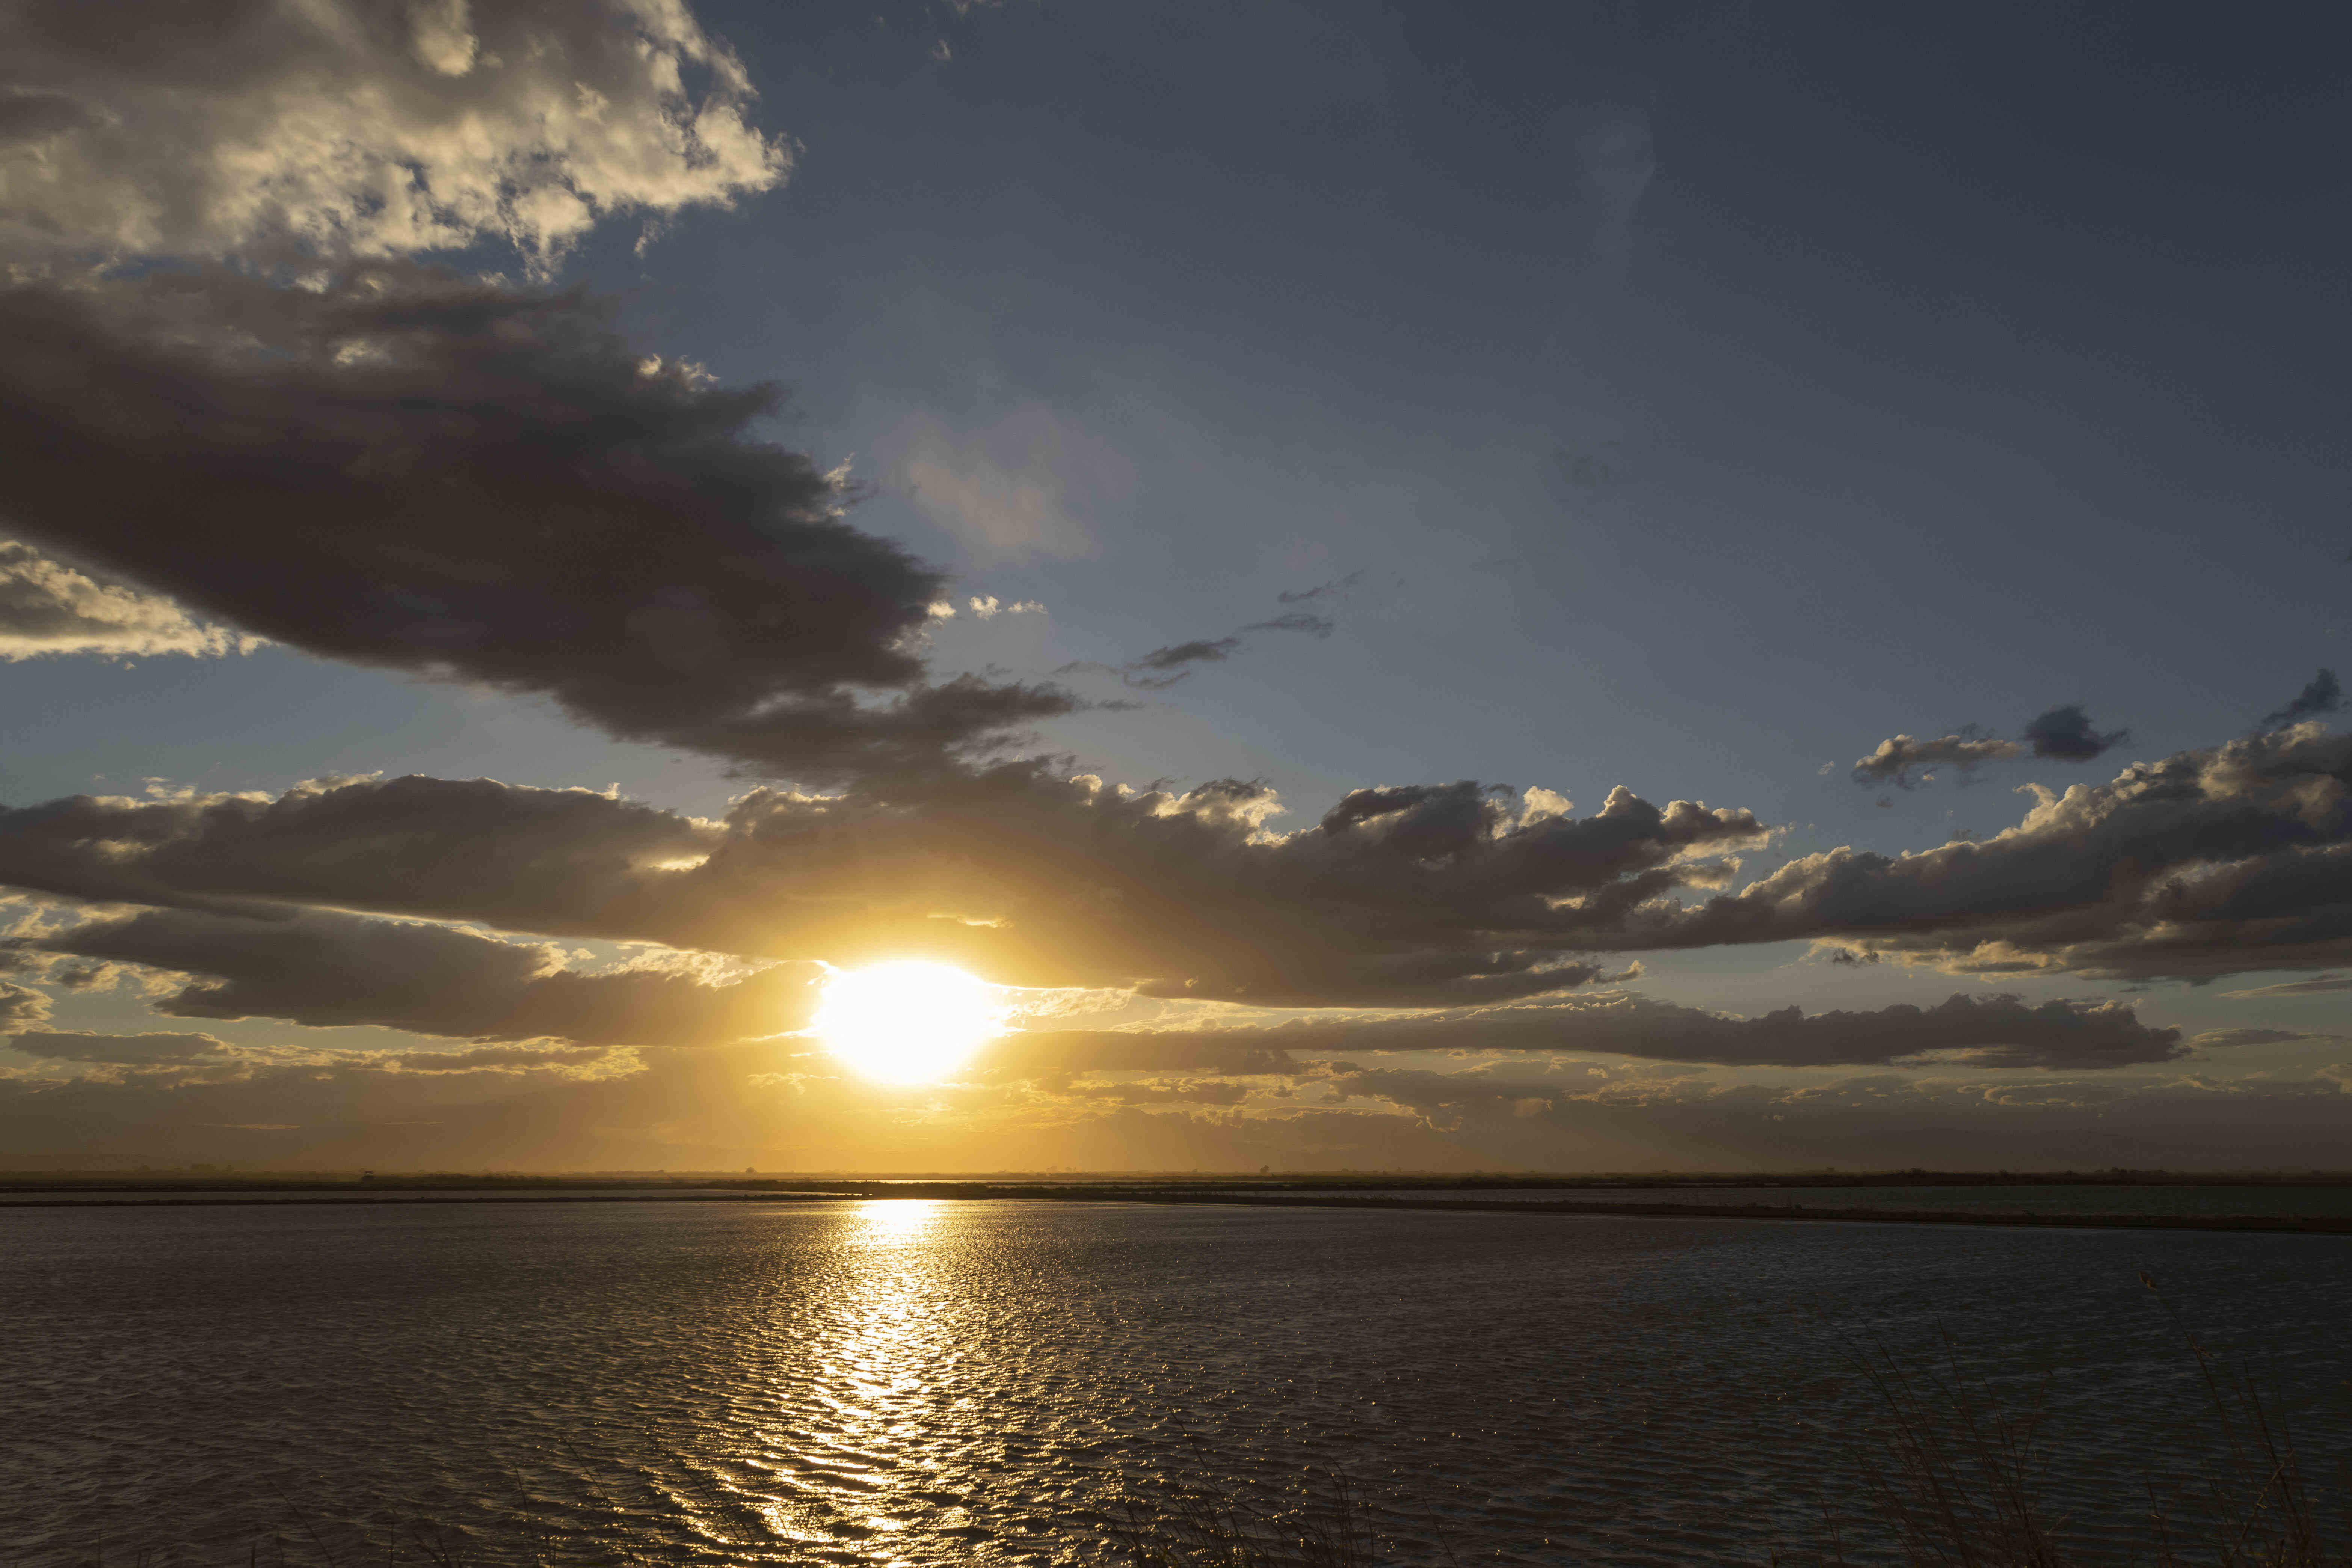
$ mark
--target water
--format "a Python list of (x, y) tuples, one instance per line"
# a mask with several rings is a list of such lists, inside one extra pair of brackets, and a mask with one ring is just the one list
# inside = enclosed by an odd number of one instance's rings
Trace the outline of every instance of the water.
[(2200, 1396), (2178, 1331), (2135, 1277), (2151, 1269), (2199, 1330), (2232, 1347), (2268, 1347), (2307, 1449), (2349, 1453), (2341, 1302), (2352, 1299), (2352, 1237), (2177, 1233), (2040, 1232), (1543, 1215), (881, 1200), (820, 1204), (273, 1207), (18, 1211), (0, 1219), (0, 1563), (50, 1568), (170, 1547), (154, 1563), (273, 1562), (272, 1537), (306, 1563), (310, 1531), (358, 1563), (352, 1542), (425, 1518), (482, 1543), (471, 1562), (496, 1562), (530, 1529), (587, 1532), (665, 1563), (1066, 1563), (1100, 1530), (1107, 1490), (1155, 1498), (1184, 1478), (1271, 1494), (1314, 1468), (1343, 1468), (1365, 1488), (1402, 1563), (1441, 1561), (1440, 1536), (1465, 1563), (1646, 1564), (1751, 1561), (1816, 1543), (1822, 1502), (1853, 1503), (1843, 1467), (1878, 1406), (1853, 1371), (1860, 1352), (1951, 1353), (2012, 1399), (2045, 1395), (2061, 1426), (2051, 1474), (2062, 1505), (2090, 1524), (2145, 1508), (2137, 1465), (2178, 1450)]
[(1500, 1189), (1369, 1189), (1350, 1195), (1423, 1199), (1713, 1205), (1760, 1205), (1780, 1207), (2019, 1214), (2062, 1216), (2137, 1215), (2352, 1217), (2352, 1186), (2082, 1185), (2010, 1186), (1712, 1186)]
[[(349, 1187), (328, 1189), (190, 1188), (158, 1190), (22, 1190), (0, 1193), (0, 1208), (15, 1205), (49, 1207), (71, 1205), (156, 1205), (174, 1204), (335, 1203), (501, 1202), (665, 1201), (748, 1197), (776, 1200), (773, 1190), (717, 1186), (683, 1189), (586, 1186), (541, 1189), (505, 1187), (415, 1187), (388, 1183), (380, 1188), (358, 1190)], [(847, 1197), (853, 1194), (815, 1194)]]

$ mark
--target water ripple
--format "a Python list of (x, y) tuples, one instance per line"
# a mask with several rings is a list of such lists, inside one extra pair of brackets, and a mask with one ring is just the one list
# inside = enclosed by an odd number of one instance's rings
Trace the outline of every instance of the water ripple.
[(56, 1568), (157, 1547), (161, 1563), (243, 1563), (256, 1540), (381, 1541), (421, 1520), (475, 1543), (474, 1561), (521, 1560), (531, 1536), (615, 1541), (664, 1563), (1062, 1563), (1109, 1523), (1114, 1493), (1152, 1503), (1195, 1481), (1284, 1507), (1313, 1472), (1351, 1475), (1408, 1562), (1450, 1546), (1467, 1562), (1634, 1564), (1754, 1560), (1811, 1537), (1875, 1408), (1853, 1370), (1867, 1349), (1937, 1357), (2074, 1422), (2051, 1480), (2095, 1536), (2118, 1497), (2095, 1477), (2184, 1444), (2199, 1392), (2178, 1331), (2135, 1279), (2149, 1268), (2217, 1338), (2258, 1328), (2314, 1440), (2340, 1446), (2352, 1429), (2317, 1398), (2346, 1375), (2336, 1321), (2352, 1289), (2352, 1239), (2324, 1237), (1919, 1230), (1639, 1219), (878, 1200), (801, 1205), (22, 1211), (2, 1217), (0, 1377), (14, 1417), (0, 1443), (0, 1530), (22, 1568)]

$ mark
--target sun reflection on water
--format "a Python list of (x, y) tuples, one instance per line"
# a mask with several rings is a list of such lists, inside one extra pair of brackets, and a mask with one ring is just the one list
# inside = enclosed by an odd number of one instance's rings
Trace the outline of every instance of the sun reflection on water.
[(823, 1312), (793, 1329), (813, 1363), (803, 1394), (810, 1419), (770, 1455), (772, 1472), (796, 1499), (769, 1514), (771, 1530), (808, 1545), (856, 1545), (880, 1561), (893, 1560), (884, 1542), (919, 1520), (932, 1530), (970, 1522), (963, 1499), (941, 1489), (942, 1436), (952, 1428), (955, 1375), (961, 1358), (950, 1342), (941, 1265), (948, 1205), (936, 1200), (877, 1198), (843, 1215), (834, 1264), (837, 1282)]
[(866, 1200), (858, 1213), (863, 1228), (854, 1239), (865, 1247), (884, 1247), (922, 1239), (931, 1227), (944, 1204), (940, 1200), (879, 1198)]

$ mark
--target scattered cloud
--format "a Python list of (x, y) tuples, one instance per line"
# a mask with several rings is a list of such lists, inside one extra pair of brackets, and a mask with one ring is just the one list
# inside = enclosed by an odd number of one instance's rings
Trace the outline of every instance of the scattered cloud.
[(443, 0), (395, 8), (328, 0), (321, 4), (191, 9), (172, 0), (127, 0), (110, 5), (44, 5), (12, 7), (0, 29), (0, 87), (9, 111), (0, 161), (0, 244), (17, 257), (239, 256), (274, 263), (327, 258), (387, 258), (502, 240), (544, 268), (602, 218), (724, 205), (781, 184), (790, 169), (788, 142), (753, 125), (754, 93), (740, 62), (679, 6), (594, 0), (551, 8), (520, 0)]
[(1128, 663), (1122, 673), (1129, 685), (1155, 689), (1170, 686), (1188, 676), (1194, 665), (1224, 661), (1244, 646), (1241, 637), (1231, 636), (1213, 639), (1197, 639), (1160, 647)]
[(1307, 589), (1280, 592), (1277, 595), (1278, 602), (1286, 605), (1299, 605), (1343, 594), (1361, 582), (1366, 574), (1364, 571), (1359, 570)]
[(1223, 662), (1245, 647), (1248, 634), (1259, 632), (1299, 633), (1320, 638), (1328, 637), (1336, 628), (1336, 622), (1322, 615), (1305, 611), (1290, 611), (1264, 621), (1248, 624), (1231, 635), (1214, 639), (1196, 639), (1158, 648), (1121, 667), (1122, 679), (1130, 686), (1151, 689), (1166, 689), (1187, 678), (1197, 665)]
[(115, 1035), (79, 1031), (68, 1032), (31, 1031), (16, 1033), (12, 1044), (19, 1052), (49, 1060), (82, 1063), (146, 1067), (184, 1065), (199, 1059), (226, 1056), (232, 1047), (215, 1036), (202, 1033), (154, 1033)]
[(1148, 1041), (1168, 1065), (1180, 1065), (1185, 1049), (1230, 1053), (1243, 1047), (1297, 1058), (1341, 1052), (1516, 1051), (1598, 1054), (1719, 1066), (1797, 1068), (1916, 1063), (1923, 1059), (1981, 1068), (2105, 1069), (2168, 1061), (2185, 1054), (2179, 1030), (2141, 1024), (2131, 1006), (2114, 1002), (2057, 1001), (2032, 1006), (2014, 997), (1955, 995), (1930, 1008), (1903, 1003), (1866, 1012), (1831, 1011), (1808, 1016), (1793, 1006), (1752, 1018), (1738, 1018), (1620, 994), (1581, 1001), (1485, 1007), (1412, 1016), (1310, 1020), (1261, 1027), (1174, 1031), (1132, 1030), (1093, 1035), (1081, 1041), (1045, 1037), (1080, 1059), (1088, 1047), (1130, 1051)]
[(2130, 739), (2128, 731), (2118, 730), (2103, 733), (2095, 731), (2081, 704), (2069, 704), (2053, 708), (2029, 721), (2021, 733), (2036, 757), (2079, 763), (2093, 760)]
[(1984, 734), (1971, 727), (1939, 738), (1919, 739), (1902, 733), (1881, 742), (1875, 751), (1853, 763), (1851, 775), (1856, 783), (1873, 785), (1893, 784), (1906, 791), (1935, 779), (1937, 769), (1948, 765), (1965, 773), (1984, 763), (2024, 756), (2026, 749), (2018, 742)]
[(2316, 1035), (2313, 1031), (2256, 1027), (2230, 1027), (2201, 1032), (2189, 1038), (2190, 1046), (2200, 1049), (2274, 1044), (2307, 1039), (2341, 1039), (2346, 1037)]
[(2324, 974), (2307, 979), (2227, 992), (2223, 995), (2237, 999), (2333, 993), (2352, 990), (2352, 975)]
[(382, 1059), (385, 1065), (410, 1073), (449, 1074), (489, 1072), (509, 1073), (551, 1068), (574, 1069), (604, 1063), (612, 1057), (610, 1047), (511, 1046), (483, 1047), (461, 1051), (387, 1053)]
[(2065, 704), (2047, 710), (2026, 723), (2021, 740), (2005, 739), (1971, 725), (1938, 738), (1920, 739), (1903, 733), (1882, 741), (1875, 751), (1853, 763), (1851, 775), (1857, 784), (1909, 790), (1934, 781), (1939, 769), (1949, 768), (1967, 777), (1984, 763), (2032, 757), (2074, 763), (2091, 761), (2128, 740), (2128, 731), (2096, 731), (2082, 704)]
[(2331, 669), (2322, 668), (2294, 698), (2260, 720), (2260, 727), (2268, 730), (2294, 724), (2341, 710), (2343, 704), (2342, 689), (2336, 675)]
[(47, 1021), (49, 1015), (49, 1000), (46, 994), (33, 988), (0, 981), (0, 1033), (16, 1032)]
[(1982, 838), (1893, 857), (1843, 848), (1797, 858), (1741, 889), (1693, 906), (1654, 905), (1628, 913), (1619, 931), (1591, 945), (1622, 950), (1822, 938), (1969, 974), (2070, 973), (2127, 980), (2178, 979), (2197, 982), (2258, 969), (2342, 968), (2352, 956), (2352, 739), (2308, 723), (2126, 768), (2111, 784), (2057, 792), (2029, 785), (2036, 803), (2018, 825)]
[(214, 657), (250, 651), (261, 639), (198, 622), (174, 603), (121, 584), (102, 582), (15, 541), (0, 540), (0, 660), (11, 661), (43, 656), (91, 655), (122, 658), (164, 655)]

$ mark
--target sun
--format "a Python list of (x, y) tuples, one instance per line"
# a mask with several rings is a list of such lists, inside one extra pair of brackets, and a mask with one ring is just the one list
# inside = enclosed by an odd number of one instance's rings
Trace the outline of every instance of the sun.
[(860, 1073), (888, 1083), (933, 1082), (960, 1067), (983, 1042), (1003, 1032), (1001, 1010), (991, 986), (950, 966), (921, 961), (903, 961), (835, 973), (827, 983), (811, 1029)]

